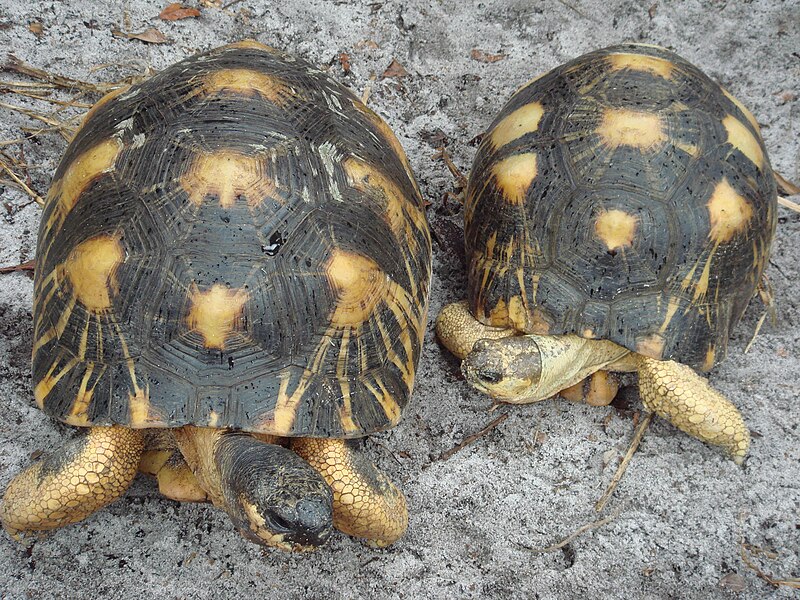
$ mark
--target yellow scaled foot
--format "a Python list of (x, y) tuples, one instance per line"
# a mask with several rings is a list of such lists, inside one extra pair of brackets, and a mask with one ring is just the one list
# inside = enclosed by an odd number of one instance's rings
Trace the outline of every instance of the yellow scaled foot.
[(371, 545), (382, 547), (390, 545), (402, 536), (408, 525), (408, 516), (405, 498), (400, 490), (379, 470), (356, 451), (348, 441), (339, 439), (294, 438), (290, 447), (321, 474), (333, 491), (334, 526), (348, 535), (367, 539)]
[(644, 406), (670, 422), (683, 431), (705, 442), (722, 447), (738, 465), (742, 463), (749, 449), (750, 434), (738, 409), (727, 399), (709, 385), (707, 381), (689, 367), (673, 361), (662, 361), (641, 357), (639, 368), (639, 389)]
[(48, 530), (79, 521), (119, 498), (127, 490), (137, 471), (144, 445), (140, 433), (127, 427), (92, 427), (87, 434), (71, 441), (58, 451), (40, 460), (13, 479), (6, 490), (0, 508), (0, 522), (12, 535), (26, 530)]

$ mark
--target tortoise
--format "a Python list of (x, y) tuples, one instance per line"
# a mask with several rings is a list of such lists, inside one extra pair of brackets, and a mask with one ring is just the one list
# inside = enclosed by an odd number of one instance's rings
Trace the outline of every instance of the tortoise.
[(738, 409), (701, 376), (725, 357), (728, 338), (760, 284), (776, 227), (777, 187), (756, 119), (736, 98), (694, 66), (666, 48), (643, 44), (622, 44), (585, 54), (525, 84), (510, 98), (483, 138), (469, 176), (465, 202), (465, 239), (468, 281), (467, 300), (446, 306), (437, 317), (436, 331), (444, 346), (463, 360), (462, 371), (471, 385), (497, 399), (513, 403), (537, 402), (557, 394), (599, 405), (611, 403), (620, 382), (608, 372), (636, 372), (643, 406), (692, 436), (722, 448), (740, 465), (748, 451), (751, 436)]
[(333, 527), (380, 547), (400, 538), (407, 526), (406, 498), (387, 476), (363, 456), (354, 439), (395, 426), (411, 394), (425, 328), (431, 267), (431, 243), (422, 198), (402, 148), (386, 123), (348, 90), (308, 63), (256, 42), (246, 40), (183, 60), (141, 84), (106, 95), (91, 109), (62, 159), (49, 192), (39, 231), (34, 296), (33, 380), (36, 403), (49, 417), (89, 431), (22, 472), (8, 485), (0, 511), (3, 526), (14, 535), (59, 527), (82, 519), (121, 496), (139, 470), (157, 475), (161, 493), (178, 500), (209, 500), (226, 511), (243, 534), (257, 542), (287, 550), (308, 550), (325, 542)]

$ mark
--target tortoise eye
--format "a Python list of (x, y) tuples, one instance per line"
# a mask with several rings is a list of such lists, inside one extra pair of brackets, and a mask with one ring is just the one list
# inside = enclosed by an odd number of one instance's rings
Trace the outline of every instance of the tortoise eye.
[(502, 374), (496, 371), (491, 370), (479, 369), (476, 374), (478, 378), (484, 383), (493, 384), (499, 383), (503, 378)]

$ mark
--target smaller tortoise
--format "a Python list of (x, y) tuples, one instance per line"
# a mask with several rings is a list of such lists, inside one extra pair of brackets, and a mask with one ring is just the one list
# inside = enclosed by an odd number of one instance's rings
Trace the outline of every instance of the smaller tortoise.
[(485, 135), (470, 172), (465, 208), (465, 241), (468, 266), (468, 301), (446, 306), (437, 318), (436, 333), (445, 346), (463, 360), (462, 369), (470, 384), (503, 402), (533, 403), (559, 393), (594, 404), (608, 404), (617, 392), (617, 380), (607, 372), (637, 372), (643, 406), (696, 438), (722, 447), (739, 464), (748, 452), (750, 436), (738, 409), (693, 370), (707, 371), (724, 358), (729, 334), (753, 297), (767, 263), (776, 224), (776, 184), (756, 120), (743, 105), (694, 66), (665, 48), (629, 43), (586, 54), (524, 85), (508, 102)]
[(307, 63), (255, 42), (241, 42), (181, 61), (140, 85), (104, 97), (90, 112), (65, 153), (51, 187), (40, 226), (34, 296), (33, 380), (36, 403), (45, 413), (65, 423), (89, 430), (11, 480), (0, 506), (1, 523), (11, 533), (50, 529), (78, 521), (123, 495), (138, 470), (157, 476), (162, 494), (177, 500), (209, 500), (226, 510), (244, 534), (255, 541), (288, 550), (304, 550), (324, 543), (334, 527), (378, 545), (388, 545), (404, 533), (408, 522), (404, 495), (350, 440), (396, 425), (411, 393), (426, 321), (431, 249), (422, 200), (400, 144), (383, 121), (343, 87)]

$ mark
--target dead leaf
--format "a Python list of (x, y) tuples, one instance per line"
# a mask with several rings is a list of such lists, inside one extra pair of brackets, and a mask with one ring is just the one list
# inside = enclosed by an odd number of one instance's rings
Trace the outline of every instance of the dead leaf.
[(41, 22), (35, 21), (29, 22), (28, 28), (33, 34), (40, 38), (43, 33), (43, 26)]
[(747, 588), (746, 579), (737, 573), (731, 572), (721, 578), (718, 583), (719, 586), (733, 592), (744, 592)]
[(205, 7), (208, 8), (218, 8), (222, 7), (222, 0), (200, 0), (200, 4)]
[(481, 62), (488, 63), (494, 63), (504, 59), (508, 56), (503, 53), (493, 54), (487, 53), (482, 50), (477, 48), (472, 48), (470, 55), (471, 59)]
[(112, 35), (119, 38), (134, 39), (147, 43), (156, 44), (163, 44), (171, 42), (165, 35), (155, 28), (149, 28), (139, 33), (128, 33), (114, 29), (112, 31)]
[(656, 13), (657, 9), (657, 3), (653, 3), (655, 4), (651, 5), (648, 11), (648, 15), (651, 20), (653, 19)]
[(342, 67), (344, 74), (349, 74), (351, 71), (350, 56), (346, 53), (340, 53), (338, 57), (339, 62)]
[(162, 10), (158, 17), (161, 19), (167, 21), (174, 21), (189, 18), (199, 17), (201, 13), (197, 8), (189, 7), (185, 6), (180, 3), (172, 3)]
[(355, 44), (355, 48), (358, 49), (368, 48), (369, 49), (377, 49), (380, 47), (378, 43), (373, 40), (369, 39), (364, 39)]
[(4, 267), (0, 267), (0, 274), (4, 274), (13, 272), (26, 271), (34, 271), (36, 260), (31, 260), (26, 262), (16, 265)]
[(397, 78), (406, 77), (411, 74), (404, 68), (405, 67), (394, 58), (389, 66), (382, 75), (382, 78)]
[(788, 357), (789, 354), (785, 347), (781, 346), (776, 351), (776, 353), (779, 357), (784, 358)]

